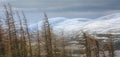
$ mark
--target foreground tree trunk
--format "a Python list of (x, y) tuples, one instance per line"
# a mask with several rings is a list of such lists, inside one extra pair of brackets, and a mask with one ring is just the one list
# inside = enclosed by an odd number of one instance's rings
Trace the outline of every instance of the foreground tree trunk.
[(45, 19), (43, 21), (43, 34), (42, 32), (43, 36), (44, 40), (45, 38), (45, 43), (46, 53), (46, 57), (53, 57), (53, 53), (52, 42), (52, 35), (51, 37), (52, 32), (50, 26), (46, 13), (44, 13)]
[(40, 34), (39, 29), (37, 25), (37, 41), (38, 43), (37, 48), (38, 46), (37, 51), (38, 49), (37, 57), (41, 57), (41, 52), (40, 41), (40, 36), (39, 32)]
[(2, 21), (0, 19), (0, 57), (5, 57), (6, 56), (5, 52), (6, 54), (5, 49), (5, 43), (3, 39), (5, 38), (4, 35), (2, 27)]
[(10, 4), (9, 3), (7, 8), (7, 6), (4, 6), (6, 15), (5, 14), (6, 18), (6, 22), (8, 27), (8, 31), (9, 43), (9, 53), (10, 57), (19, 57), (20, 56), (19, 49), (19, 45), (17, 36), (16, 32), (17, 34), (16, 30), (15, 21), (14, 22), (13, 12)]
[(22, 22), (19, 12), (17, 10), (17, 14), (19, 21), (20, 25), (19, 23), (20, 27), (20, 53), (21, 55), (19, 56), (23, 57), (27, 57), (27, 50), (26, 45), (27, 47), (26, 43), (25, 32), (24, 31)]
[(33, 57), (32, 50), (31, 39), (30, 35), (31, 36), (29, 32), (28, 25), (28, 23), (25, 15), (23, 11), (22, 12), (24, 19), (25, 26), (26, 30), (26, 34), (29, 42), (29, 56), (32, 57)]
[(90, 41), (88, 37), (88, 34), (84, 33), (83, 34), (84, 37), (82, 38), (85, 38), (85, 44), (86, 50), (85, 48), (86, 52), (86, 57), (91, 57), (91, 53), (90, 46)]

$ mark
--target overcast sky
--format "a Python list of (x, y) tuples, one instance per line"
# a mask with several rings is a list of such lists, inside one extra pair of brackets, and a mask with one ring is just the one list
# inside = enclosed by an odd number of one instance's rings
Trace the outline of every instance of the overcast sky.
[[(40, 19), (43, 18), (43, 12), (46, 12), (47, 13), (49, 18), (59, 17), (74, 18), (87, 18), (94, 19), (98, 17), (114, 13), (120, 13), (120, 0), (0, 0), (0, 8), (2, 8), (2, 5), (9, 2), (13, 7), (15, 10), (19, 10), (19, 11), (23, 10), (26, 14), (29, 19), (30, 22), (36, 22)], [(0, 9), (0, 12), (2, 12), (2, 9)]]

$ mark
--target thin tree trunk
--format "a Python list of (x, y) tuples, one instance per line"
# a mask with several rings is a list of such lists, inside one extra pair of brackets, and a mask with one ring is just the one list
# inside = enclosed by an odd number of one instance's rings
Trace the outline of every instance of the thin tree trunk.
[(28, 25), (26, 17), (23, 11), (22, 12), (23, 15), (26, 28), (28, 40), (29, 41), (29, 45), (30, 49), (29, 47), (30, 53), (30, 57), (33, 57), (32, 50), (31, 39), (28, 27)]
[(38, 42), (37, 40), (38, 44), (38, 52), (37, 57), (41, 57), (41, 53), (40, 44), (40, 36), (38, 26), (37, 28), (37, 36), (38, 40), (37, 38)]

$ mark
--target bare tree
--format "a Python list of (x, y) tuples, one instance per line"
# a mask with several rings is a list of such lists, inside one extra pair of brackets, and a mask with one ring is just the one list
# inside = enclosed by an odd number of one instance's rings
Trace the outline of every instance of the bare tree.
[(66, 57), (67, 53), (66, 55), (65, 43), (64, 34), (63, 31), (61, 37), (62, 35), (62, 57)]
[(108, 44), (108, 45), (109, 57), (114, 57), (114, 49), (113, 40), (114, 39), (110, 38)]
[(43, 30), (43, 34), (42, 32), (43, 36), (44, 40), (45, 38), (45, 42), (46, 54), (47, 52), (46, 57), (53, 57), (53, 53), (52, 44), (52, 38), (51, 33), (52, 35), (51, 31), (52, 33), (51, 29), (48, 19), (46, 13), (44, 13), (45, 18), (43, 20), (43, 28), (42, 26)]
[(4, 16), (6, 16), (6, 20), (8, 28), (8, 34), (9, 38), (10, 42), (9, 40), (10, 44), (10, 50), (11, 56), (16, 57), (18, 57), (20, 55), (19, 52), (18, 42), (17, 37), (17, 36), (16, 32), (17, 34), (16, 29), (13, 13), (12, 8), (10, 4), (9, 3), (7, 8), (7, 6), (4, 6), (6, 15)]
[(37, 57), (41, 57), (41, 52), (40, 41), (40, 34), (38, 26), (37, 27), (37, 38), (38, 46), (37, 44), (38, 49), (37, 47), (38, 51)]
[(28, 38), (29, 43), (29, 47), (30, 53), (29, 52), (30, 56), (31, 57), (33, 56), (32, 51), (31, 39), (28, 27), (28, 24), (27, 19), (23, 11), (22, 12), (24, 18), (22, 19), (24, 19), (24, 23), (26, 28), (26, 34)]
[(2, 27), (2, 21), (0, 19), (0, 57), (5, 57), (6, 53), (5, 55), (5, 44), (3, 38), (5, 38), (4, 35), (3, 31), (4, 31)]
[(86, 52), (86, 57), (91, 57), (91, 53), (90, 46), (90, 42), (88, 36), (88, 34), (87, 33), (83, 33), (83, 38), (85, 38), (85, 42)]
[(18, 11), (16, 12), (19, 20), (20, 25), (19, 23), (20, 27), (19, 25), (20, 29), (20, 53), (21, 55), (19, 56), (26, 57), (27, 57), (27, 53), (26, 44), (25, 32), (24, 31), (22, 22), (19, 12)]

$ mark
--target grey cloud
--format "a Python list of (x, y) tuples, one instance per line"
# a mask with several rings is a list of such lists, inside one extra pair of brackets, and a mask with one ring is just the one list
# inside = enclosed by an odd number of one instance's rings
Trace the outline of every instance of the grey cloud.
[(32, 17), (31, 16), (35, 15), (34, 16), (35, 19), (39, 19), (40, 17), (39, 18), (36, 16), (40, 16), (40, 13), (41, 15), (43, 11), (47, 12), (50, 18), (51, 17), (81, 17), (94, 18), (104, 15), (112, 13), (120, 12), (120, 0), (13, 0), (8, 2), (15, 8), (21, 9), (25, 11), (31, 18), (30, 19), (34, 18)]
[(43, 8), (48, 11), (70, 11), (68, 10), (76, 11), (80, 11), (78, 10), (84, 11), (82, 10), (86, 11), (84, 10), (91, 10), (89, 11), (94, 10), (92, 11), (97, 10), (95, 11), (100, 10), (106, 10), (107, 9), (112, 10), (116, 9), (114, 10), (119, 9), (120, 9), (119, 4), (120, 6), (119, 2), (120, 0), (88, 0), (90, 1), (86, 0), (43, 0), (45, 1), (37, 0), (19, 0), (22, 2), (18, 3), (18, 1), (16, 1), (13, 3), (12, 3), (15, 7), (28, 8), (35, 8), (39, 9)]

